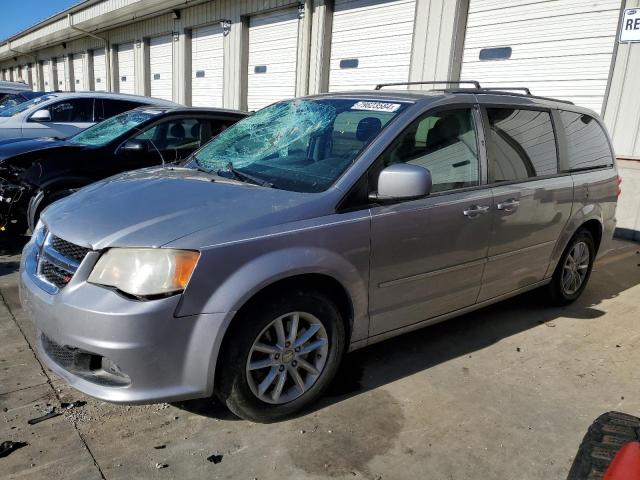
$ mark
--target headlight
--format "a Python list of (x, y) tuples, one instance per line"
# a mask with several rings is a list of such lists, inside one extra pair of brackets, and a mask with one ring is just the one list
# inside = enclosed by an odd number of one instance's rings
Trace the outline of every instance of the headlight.
[(194, 251), (163, 249), (144, 249), (113, 248), (109, 250), (100, 258), (90, 275), (88, 281), (92, 283), (116, 288), (121, 291), (136, 296), (149, 296), (176, 293), (185, 289), (199, 258), (199, 253)]

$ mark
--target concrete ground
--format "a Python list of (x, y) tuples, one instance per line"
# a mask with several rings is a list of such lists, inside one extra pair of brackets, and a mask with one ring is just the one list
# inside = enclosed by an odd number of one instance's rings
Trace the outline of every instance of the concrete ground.
[[(399, 337), (350, 355), (331, 391), (313, 410), (295, 419), (272, 425), (254, 424), (234, 418), (221, 407), (205, 402), (134, 407), (116, 406), (87, 398), (72, 390), (41, 365), (33, 353), (33, 328), (21, 310), (17, 296), (17, 248), (0, 256), (0, 406), (2, 413), (0, 439), (29, 442), (25, 447), (0, 460), (0, 477), (15, 479), (223, 479), (339, 478), (344, 479), (523, 479), (565, 479), (581, 439), (592, 421), (605, 411), (616, 410), (640, 416), (640, 324), (640, 258), (638, 244), (617, 242), (615, 251), (598, 261), (586, 293), (572, 307), (547, 308), (536, 291), (439, 325)], [(88, 403), (37, 425), (28, 425), (26, 420), (41, 415), (50, 405), (83, 399)], [(214, 454), (217, 463), (206, 460)]]

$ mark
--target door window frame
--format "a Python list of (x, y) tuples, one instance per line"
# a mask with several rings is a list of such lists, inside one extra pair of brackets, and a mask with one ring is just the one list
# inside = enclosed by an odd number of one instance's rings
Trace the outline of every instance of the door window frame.
[[(430, 198), (478, 190), (489, 187), (488, 180), (488, 163), (486, 145), (485, 124), (482, 118), (481, 105), (477, 102), (460, 102), (426, 108), (415, 116), (389, 143), (381, 154), (372, 162), (364, 173), (353, 184), (347, 193), (341, 198), (336, 207), (336, 212), (343, 213), (378, 207), (410, 202), (418, 202)], [(350, 198), (363, 182), (367, 184), (367, 191), (371, 194), (368, 182), (373, 170), (378, 169), (382, 170), (382, 160), (394, 146), (397, 140), (403, 136), (416, 122), (442, 112), (468, 109), (471, 114), (471, 120), (475, 131), (478, 162), (478, 185), (463, 187), (439, 192), (435, 192), (423, 197), (385, 201), (384, 203), (371, 201), (355, 205), (350, 205)]]
[(51, 108), (58, 104), (87, 98), (89, 97), (75, 97), (71, 98), (63, 98), (55, 100), (48, 104), (44, 105), (40, 108), (36, 109), (27, 117), (26, 122), (36, 122), (31, 118), (37, 111), (42, 110), (49, 110), (52, 120), (46, 123), (70, 124), (73, 123), (95, 123), (96, 103), (96, 98), (88, 98), (92, 101), (91, 116), (91, 120), (86, 122), (75, 122), (57, 121), (53, 120), (53, 116), (51, 110)]

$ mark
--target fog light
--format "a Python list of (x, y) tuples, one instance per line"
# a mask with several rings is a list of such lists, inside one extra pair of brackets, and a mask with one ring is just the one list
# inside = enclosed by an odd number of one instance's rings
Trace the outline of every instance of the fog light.
[(117, 364), (116, 364), (106, 357), (102, 357), (101, 369), (108, 373), (124, 378), (128, 378), (120, 369)]

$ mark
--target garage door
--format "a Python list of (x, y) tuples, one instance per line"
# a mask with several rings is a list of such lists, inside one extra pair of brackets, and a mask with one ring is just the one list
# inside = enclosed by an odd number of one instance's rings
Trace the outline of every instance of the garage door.
[(167, 36), (157, 37), (150, 40), (151, 90), (151, 96), (154, 97), (168, 100), (172, 100), (173, 96), (173, 90), (172, 86), (173, 76), (173, 45), (172, 36), (168, 35)]
[(249, 36), (248, 93), (247, 103), (249, 110), (256, 110), (279, 100), (295, 97), (298, 34), (299, 20), (297, 9), (288, 9), (257, 16), (250, 18)]
[(133, 42), (129, 44), (123, 44), (118, 46), (118, 75), (119, 93), (135, 94), (135, 71), (134, 48)]
[(85, 91), (87, 90), (84, 79), (84, 70), (83, 66), (84, 54), (74, 54), (72, 59), (73, 69), (73, 73), (74, 91)]
[(611, 64), (620, 6), (620, 0), (603, 0), (596, 2), (587, 2), (572, 0), (555, 0), (543, 2), (524, 2), (520, 0), (471, 0), (470, 4), (464, 50), (461, 78), (478, 80), (485, 86), (528, 86), (534, 94), (566, 99), (599, 112), (602, 106)]
[(107, 82), (106, 81), (106, 58), (104, 49), (97, 49), (93, 51), (93, 73), (94, 91), (105, 91)]
[(62, 56), (56, 60), (56, 73), (57, 77), (56, 82), (56, 90), (69, 91), (68, 85), (66, 69), (65, 60)]
[(333, 21), (329, 84), (329, 91), (370, 89), (380, 82), (406, 82), (409, 78), (409, 74), (415, 14), (415, 0), (336, 0)]
[(192, 33), (192, 106), (222, 107), (223, 87), (223, 34), (220, 25), (213, 25), (201, 28), (194, 29)]
[(46, 60), (42, 62), (43, 78), (44, 91), (48, 92), (54, 90), (52, 87), (51, 70), (51, 60)]

